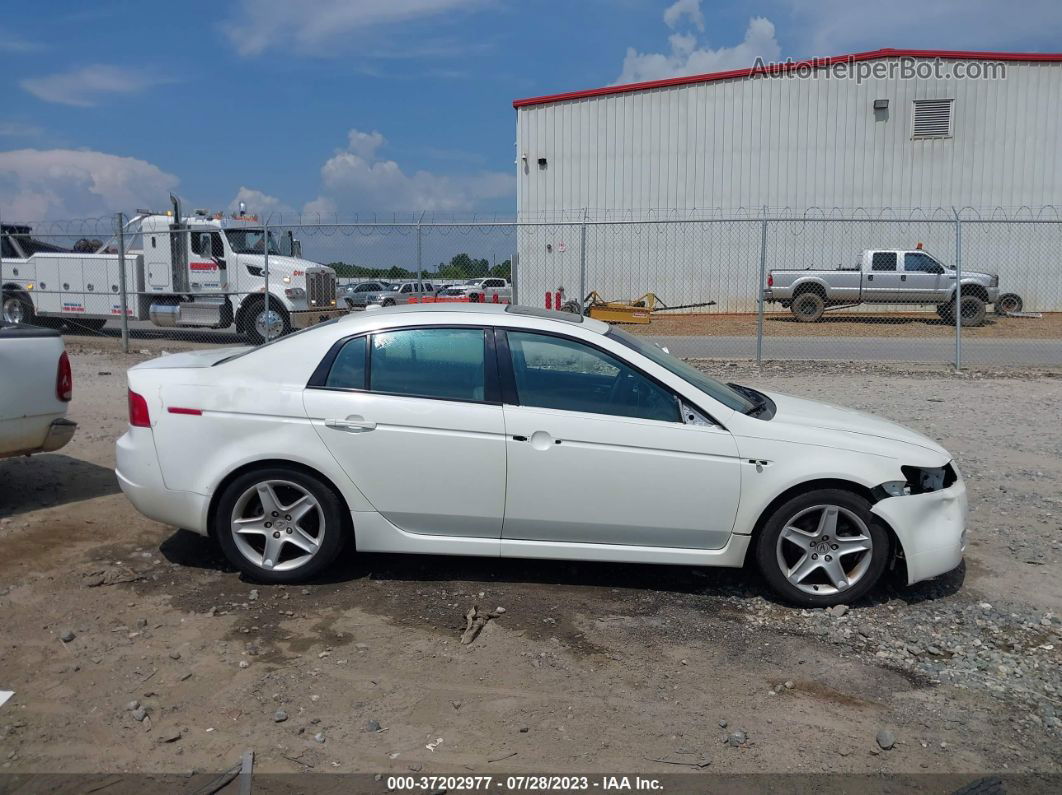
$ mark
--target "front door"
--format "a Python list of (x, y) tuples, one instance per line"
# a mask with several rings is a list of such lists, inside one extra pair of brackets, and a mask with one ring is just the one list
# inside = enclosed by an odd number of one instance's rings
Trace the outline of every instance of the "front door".
[(343, 345), (322, 382), (304, 391), (305, 408), (319, 436), (372, 506), (395, 526), (412, 533), (493, 538), (500, 537), (505, 488), (505, 442), (502, 406), (488, 394), (487, 361), (493, 362), (493, 344), (479, 327), (449, 328), (418, 328), (387, 331), (353, 338)]
[(508, 471), (503, 539), (708, 549), (724, 547), (733, 527), (740, 493), (740, 468), (736, 444), (730, 433), (717, 426), (683, 425), (673, 393), (605, 351), (571, 338), (512, 330), (505, 334), (515, 395), (508, 395), (504, 409), (508, 452)]
[(950, 283), (944, 276), (944, 268), (929, 255), (921, 252), (909, 252), (904, 254), (904, 267), (905, 291), (910, 301), (917, 301), (938, 302), (941, 295), (945, 293)]

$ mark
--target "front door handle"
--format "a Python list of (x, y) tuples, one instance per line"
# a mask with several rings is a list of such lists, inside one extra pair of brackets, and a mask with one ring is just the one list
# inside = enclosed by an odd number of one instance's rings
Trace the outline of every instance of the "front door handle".
[(867, 277), (867, 281), (873, 281), (873, 275), (868, 275)]
[(325, 419), (325, 426), (331, 429), (354, 433), (374, 430), (377, 427), (375, 422), (353, 417), (345, 419)]
[(901, 281), (906, 281), (906, 275), (901, 275), (900, 278)]

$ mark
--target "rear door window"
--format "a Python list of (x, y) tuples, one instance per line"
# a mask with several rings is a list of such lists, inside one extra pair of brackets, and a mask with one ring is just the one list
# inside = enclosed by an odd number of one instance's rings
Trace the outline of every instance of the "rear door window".
[(372, 335), (369, 351), (369, 387), (371, 391), (396, 395), (470, 401), (484, 401), (486, 386), (486, 346), (483, 328), (424, 328), (381, 332)]
[(871, 269), (874, 271), (897, 271), (897, 256), (896, 252), (874, 252), (872, 255)]

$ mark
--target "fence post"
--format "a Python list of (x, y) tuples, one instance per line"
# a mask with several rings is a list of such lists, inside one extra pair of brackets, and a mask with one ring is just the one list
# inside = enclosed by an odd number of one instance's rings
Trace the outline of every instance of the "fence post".
[(955, 345), (954, 362), (956, 371), (962, 369), (961, 346), (962, 311), (961, 306), (962, 284), (962, 239), (961, 235), (962, 229), (960, 214), (953, 208), (955, 216), (955, 242), (956, 247), (955, 256), (956, 282), (954, 302), (955, 328)]
[(519, 241), (519, 225), (517, 224), (515, 229), (515, 233), (517, 237), (517, 247), (510, 257), (510, 277), (511, 295), (510, 302), (513, 304), (519, 304), (518, 289), (519, 249), (518, 251)]
[(2, 221), (2, 213), (0, 213), (0, 321), (3, 321), (4, 317), (4, 310), (3, 281), (3, 246), (2, 246), (4, 237)]
[(762, 369), (762, 357), (764, 326), (764, 293), (766, 274), (766, 262), (767, 228), (768, 223), (766, 207), (764, 210), (764, 216), (761, 223), (761, 245), (757, 294), (757, 331), (756, 362), (758, 367)]
[(580, 307), (582, 307), (588, 293), (587, 278), (587, 257), (586, 253), (588, 208), (584, 213), (581, 229), (580, 260), (579, 293), (577, 297)]
[(128, 320), (127, 280), (126, 273), (126, 258), (124, 234), (124, 215), (121, 211), (116, 214), (119, 275), (119, 286), (121, 321), (121, 334), (122, 352), (129, 353)]
[(264, 286), (264, 338), (267, 343), (271, 339), (272, 333), (270, 311), (270, 296), (269, 283), (270, 279), (269, 268), (269, 248), (268, 225), (267, 220), (263, 219), (263, 246), (264, 260), (263, 264)]
[(416, 229), (416, 242), (418, 281), (418, 286), (419, 290), (423, 291), (422, 249), (422, 224), (423, 212), (417, 222)]

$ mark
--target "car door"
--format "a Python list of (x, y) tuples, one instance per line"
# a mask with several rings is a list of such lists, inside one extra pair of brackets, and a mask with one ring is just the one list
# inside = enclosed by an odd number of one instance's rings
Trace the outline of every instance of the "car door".
[(863, 301), (882, 303), (886, 302), (903, 300), (898, 262), (897, 251), (876, 251), (871, 254), (870, 272), (864, 272), (863, 295)]
[(379, 513), (402, 530), (423, 534), (499, 538), (504, 507), (506, 446), (503, 412), (498, 398), (493, 336), (486, 337), (483, 327), (420, 327), (389, 330), (355, 337), (337, 344), (319, 367), (304, 394), (305, 407), (315, 430), (352, 481)]
[(580, 340), (545, 333), (511, 330), (499, 333), (508, 457), (503, 540), (612, 544), (701, 549), (724, 547), (733, 527), (740, 493), (740, 468), (735, 441), (726, 430), (716, 425), (683, 424), (675, 394), (616, 356)]
[(922, 252), (906, 252), (904, 256), (904, 272), (901, 277), (903, 281), (905, 293), (909, 296), (908, 300), (933, 302), (939, 301), (950, 283), (944, 277), (944, 268), (932, 257)]

